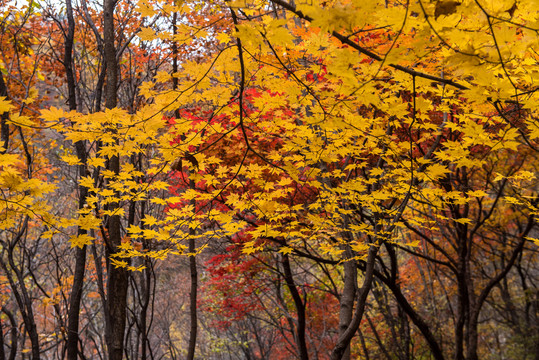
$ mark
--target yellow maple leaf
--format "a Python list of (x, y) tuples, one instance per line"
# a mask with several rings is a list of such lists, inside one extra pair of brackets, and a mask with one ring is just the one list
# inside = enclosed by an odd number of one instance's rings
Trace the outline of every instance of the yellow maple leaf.
[(539, 245), (539, 239), (530, 237), (525, 237), (526, 240), (534, 242), (538, 247)]
[(114, 215), (123, 216), (125, 215), (125, 210), (122, 208), (118, 208), (111, 210), (107, 210), (103, 211), (103, 215), (112, 216)]
[(146, 266), (142, 265), (140, 265), (136, 267), (130, 266), (127, 267), (128, 271), (137, 271), (142, 272), (145, 268), (146, 270)]
[(81, 248), (81, 249), (86, 245), (91, 245), (94, 239), (94, 238), (90, 236), (87, 234), (80, 234), (82, 235), (77, 235), (70, 237), (71, 248), (76, 247), (74, 246)]
[(220, 43), (225, 44), (229, 43), (231, 39), (229, 35), (227, 33), (221, 32), (216, 36), (216, 38), (219, 42)]
[(353, 243), (355, 244), (351, 244), (352, 251), (353, 250), (357, 252), (364, 252), (368, 250), (370, 246), (368, 244), (362, 243)]
[(13, 106), (10, 101), (7, 100), (6, 97), (0, 97), (0, 114), (11, 111), (13, 108)]
[(468, 191), (467, 194), (468, 196), (473, 197), (483, 197), (487, 195), (487, 193), (482, 190), (477, 190), (475, 191)]
[(142, 220), (146, 226), (151, 226), (156, 224), (157, 223), (157, 219), (154, 217), (150, 215), (146, 215)]
[(82, 177), (79, 179), (79, 183), (80, 185), (89, 189), (92, 191), (95, 191), (94, 184), (94, 179), (90, 176), (85, 176), (87, 177)]
[(293, 252), (293, 248), (286, 246), (283, 247), (282, 246), (278, 252), (287, 255), (285, 254), (289, 254)]
[(80, 159), (75, 155), (65, 155), (61, 156), (62, 161), (66, 162), (69, 165), (81, 165)]
[(90, 214), (86, 216), (81, 216), (77, 221), (78, 224), (80, 228), (85, 230), (98, 229), (101, 224), (101, 219), (97, 218)]
[(144, 0), (142, 0), (138, 2), (136, 10), (138, 12), (144, 17), (151, 17), (155, 15), (157, 13), (149, 3), (148, 5), (148, 1)]
[(61, 109), (59, 109), (53, 106), (52, 105), (49, 109), (45, 109), (41, 110), (41, 118), (46, 121), (49, 122), (56, 122), (63, 117), (65, 117), (66, 113)]
[(442, 177), (447, 173), (450, 172), (447, 168), (446, 166), (439, 164), (435, 164), (428, 166), (425, 172), (426, 175), (432, 180), (436, 180)]
[(31, 127), (35, 126), (34, 120), (27, 116), (24, 116), (16, 114), (11, 114), (9, 121), (9, 122), (22, 127)]
[(94, 167), (104, 167), (105, 165), (105, 159), (96, 157), (93, 157), (88, 159), (88, 164)]
[(13, 154), (0, 154), (0, 166), (2, 167), (6, 167), (15, 164), (19, 159), (17, 155)]
[(116, 258), (111, 258), (110, 260), (113, 265), (117, 268), (121, 268), (122, 267), (124, 268), (128, 266), (128, 265), (127, 261), (120, 260), (114, 259)]
[(155, 31), (152, 29), (143, 27), (137, 35), (141, 40), (146, 41), (151, 41), (155, 39), (156, 37)]

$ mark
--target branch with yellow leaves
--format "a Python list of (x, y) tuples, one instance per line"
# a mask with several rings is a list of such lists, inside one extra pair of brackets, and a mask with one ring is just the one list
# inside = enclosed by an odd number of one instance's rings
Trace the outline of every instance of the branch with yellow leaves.
[[(414, 77), (419, 77), (440, 83), (449, 85), (461, 90), (467, 90), (467, 87), (452, 80), (424, 73), (396, 64), (387, 64), (390, 67), (408, 74)], [(339, 40), (340, 42), (349, 46), (361, 53), (377, 61), (383, 61), (384, 58), (352, 41), (349, 37), (343, 35), (336, 31), (332, 31), (331, 35)], [(296, 8), (297, 7), (283, 0), (270, 0), (274, 3), (293, 13), (300, 18), (309, 22), (316, 20)]]

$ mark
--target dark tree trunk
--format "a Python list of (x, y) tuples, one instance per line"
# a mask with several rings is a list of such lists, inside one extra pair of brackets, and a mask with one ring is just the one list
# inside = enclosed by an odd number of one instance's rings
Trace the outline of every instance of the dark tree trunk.
[[(9, 112), (5, 112), (0, 115), (0, 139), (1, 143), (0, 146), (4, 150), (0, 150), (0, 154), (4, 154), (7, 150), (9, 145), (9, 136), (10, 136), (9, 132), (10, 130), (7, 121), (9, 117)], [(0, 97), (4, 97), (7, 98), (8, 94), (6, 85), (4, 81), (2, 74), (0, 70)]]
[[(21, 313), (27, 334), (30, 339), (31, 347), (31, 360), (40, 360), (40, 356), (39, 337), (32, 306), (32, 298), (28, 292), (24, 276), (20, 268), (17, 268), (13, 256), (13, 246), (19, 241), (26, 231), (28, 224), (28, 218), (26, 218), (19, 232), (13, 242), (8, 249), (8, 261), (10, 269), (8, 268), (6, 263), (0, 257), (0, 265), (4, 271), (14, 295), (16, 301)], [(16, 282), (11, 273), (15, 273), (17, 284)]]
[[(69, 300), (69, 305), (67, 331), (67, 342), (66, 347), (68, 360), (76, 360), (79, 352), (78, 346), (79, 342), (79, 320), (86, 261), (86, 245), (84, 248), (75, 248), (75, 266), (73, 284)], [(73, 49), (75, 25), (71, 0), (66, 0), (66, 14), (68, 25), (64, 40), (64, 56), (63, 63), (66, 73), (68, 92), (68, 102), (70, 110), (77, 110), (75, 75), (74, 75), (72, 55)], [(86, 162), (86, 151), (84, 142), (79, 141), (75, 145), (75, 149), (81, 163), (78, 167), (79, 178), (83, 177), (87, 175)], [(85, 187), (79, 186), (79, 209), (83, 208), (87, 198), (88, 192)], [(78, 235), (84, 234), (88, 231), (78, 228)]]
[(491, 291), (503, 278), (505, 278), (515, 263), (519, 255), (523, 250), (526, 240), (525, 240), (535, 223), (535, 219), (530, 216), (527, 227), (519, 237), (520, 239), (518, 244), (513, 250), (508, 262), (502, 270), (493, 278), (489, 282), (481, 292), (475, 302), (474, 306), (470, 310), (470, 315), (468, 335), (467, 360), (479, 360), (478, 353), (478, 337), (479, 335), (478, 330), (479, 316), (483, 305)]
[(347, 349), (348, 348), (353, 337), (359, 328), (361, 320), (363, 316), (368, 295), (372, 287), (374, 271), (374, 267), (377, 253), (379, 247), (373, 244), (369, 249), (366, 264), (364, 279), (362, 287), (358, 291), (357, 300), (353, 317), (344, 333), (341, 333), (337, 342), (333, 349), (331, 356), (331, 360), (341, 360)]
[[(123, 356), (124, 346), (124, 337), (126, 321), (128, 278), (127, 268), (117, 268), (109, 261), (108, 271), (106, 319), (107, 317), (107, 341), (109, 360), (121, 360)], [(106, 67), (105, 105), (107, 109), (114, 109), (117, 105), (118, 62), (116, 58), (115, 35), (114, 20), (113, 16), (116, 4), (115, 0), (104, 0), (104, 21), (103, 25), (104, 33), (104, 55)], [(108, 232), (108, 237), (109, 255), (113, 257), (121, 243), (121, 224), (119, 215), (113, 215), (108, 218), (107, 228)], [(120, 171), (120, 160), (118, 156), (111, 156), (108, 162), (108, 169), (118, 175)], [(110, 208), (112, 211), (120, 205), (117, 203), (111, 203)]]
[(299, 349), (300, 360), (307, 360), (309, 359), (305, 336), (306, 328), (306, 313), (305, 311), (306, 303), (302, 300), (293, 278), (289, 258), (287, 254), (284, 254), (282, 258), (283, 270), (284, 270), (285, 280), (291, 294), (297, 313), (297, 322), (295, 338)]
[[(187, 360), (194, 360), (196, 347), (198, 327), (197, 306), (198, 284), (198, 280), (197, 267), (195, 254), (195, 229), (190, 229), (189, 232), (191, 236), (190, 237), (188, 246), (189, 246), (188, 250), (191, 255), (189, 256), (190, 278), (190, 327)], [(190, 179), (189, 184), (190, 188), (195, 189), (195, 182)], [(191, 200), (191, 205), (196, 208), (195, 200)]]
[[(190, 327), (188, 349), (187, 360), (193, 360), (195, 356), (197, 337), (198, 322), (197, 317), (197, 289), (198, 285), (197, 276), (197, 268), (195, 255), (189, 255), (190, 275), (191, 284), (190, 289)], [(190, 237), (189, 242), (189, 252), (194, 254), (195, 250), (195, 246), (194, 239)]]
[[(4, 312), (10, 321), (11, 331), (10, 349), (9, 360), (15, 360), (15, 359), (17, 353), (18, 343), (18, 327), (15, 318), (11, 312), (4, 307), (1, 308), (2, 312)], [(2, 359), (5, 360), (5, 352), (4, 354)], [(2, 347), (2, 351), (3, 353), (3, 349)]]
[(444, 360), (443, 352), (439, 344), (434, 335), (431, 331), (429, 326), (412, 307), (402, 292), (400, 288), (397, 284), (388, 282), (387, 280), (386, 284), (389, 288), (393, 294), (397, 302), (402, 309), (410, 319), (414, 325), (418, 328), (427, 342), (431, 350), (431, 353), (434, 359), (439, 360)]
[[(80, 306), (82, 297), (84, 277), (86, 262), (86, 245), (82, 248), (75, 248), (75, 268), (72, 288), (69, 300), (68, 322), (67, 327), (67, 356), (68, 360), (76, 360), (79, 352), (78, 348), (79, 338), (79, 326)], [(83, 233), (79, 229), (79, 234)]]
[[(343, 292), (340, 299), (339, 326), (339, 336), (342, 336), (346, 331), (352, 319), (355, 299), (357, 291), (357, 267), (355, 261), (349, 260), (343, 264), (344, 272), (344, 283)], [(342, 360), (350, 360), (350, 344), (348, 344), (342, 356)], [(349, 254), (348, 259), (353, 257)], [(351, 251), (348, 247), (347, 252)]]

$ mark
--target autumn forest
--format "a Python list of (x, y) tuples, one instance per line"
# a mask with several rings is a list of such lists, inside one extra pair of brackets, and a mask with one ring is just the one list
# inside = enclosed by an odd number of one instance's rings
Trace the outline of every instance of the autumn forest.
[(212, 360), (413, 360), (539, 360), (539, 91), (539, 1), (529, 0), (0, 0), (0, 360), (159, 360), (163, 359)]

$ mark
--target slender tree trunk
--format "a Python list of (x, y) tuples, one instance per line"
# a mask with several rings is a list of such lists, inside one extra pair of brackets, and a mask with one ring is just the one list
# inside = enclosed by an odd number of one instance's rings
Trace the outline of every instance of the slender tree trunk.
[[(390, 273), (387, 277), (375, 270), (375, 277), (387, 286), (394, 296), (398, 304), (399, 332), (399, 337), (403, 340), (399, 343), (403, 346), (398, 346), (399, 358), (406, 359), (410, 359), (410, 346), (411, 342), (410, 333), (409, 318), (417, 326), (425, 338), (430, 348), (435, 359), (439, 360), (443, 360), (443, 355), (439, 345), (431, 332), (429, 327), (410, 305), (400, 290), (398, 255), (394, 244), (384, 243), (385, 247), (390, 260)], [(392, 321), (389, 317), (386, 321), (390, 322)], [(387, 308), (389, 305), (385, 302)], [(395, 333), (394, 337), (397, 338)]]
[(309, 359), (305, 336), (306, 328), (306, 315), (305, 311), (306, 303), (302, 300), (293, 278), (288, 254), (284, 254), (282, 258), (283, 269), (284, 269), (285, 280), (292, 296), (295, 306), (297, 314), (297, 322), (295, 338), (299, 349), (300, 360), (307, 360)]
[(375, 340), (380, 350), (384, 356), (386, 360), (392, 360), (392, 358), (389, 353), (386, 347), (381, 339), (379, 334), (374, 323), (372, 321), (368, 314), (365, 314), (365, 317), (368, 323)]
[[(78, 355), (79, 333), (79, 320), (86, 261), (86, 246), (75, 249), (75, 266), (73, 284), (69, 300), (68, 320), (67, 329), (67, 356), (68, 360), (76, 360)], [(71, 0), (66, 0), (66, 14), (68, 23), (68, 27), (65, 36), (64, 57), (63, 61), (67, 80), (69, 110), (77, 110), (76, 92), (76, 88), (72, 57), (73, 49), (75, 25), (74, 20)], [(81, 163), (78, 167), (79, 178), (83, 177), (87, 175), (86, 162), (86, 151), (84, 142), (79, 141), (75, 145), (75, 149)], [(79, 186), (79, 209), (83, 208), (87, 198), (88, 192), (85, 187)], [(78, 235), (86, 234), (87, 231), (79, 228)]]
[(118, 65), (116, 59), (115, 34), (114, 21), (113, 16), (116, 4), (115, 0), (104, 0), (104, 55), (106, 66), (106, 81), (105, 94), (106, 98), (105, 105), (107, 109), (114, 109), (117, 105), (117, 93), (118, 71)]
[[(108, 271), (107, 294), (107, 341), (109, 360), (121, 360), (123, 356), (124, 346), (124, 337), (126, 322), (127, 296), (128, 282), (128, 274), (126, 268), (117, 268), (109, 261)], [(116, 2), (115, 0), (104, 0), (104, 21), (103, 25), (104, 33), (104, 55), (106, 66), (106, 70), (105, 105), (107, 109), (114, 109), (117, 105), (118, 64), (116, 58), (115, 37), (114, 20), (113, 16)], [(107, 226), (110, 255), (114, 255), (121, 244), (121, 225), (119, 215), (113, 215), (109, 217)], [(108, 169), (118, 175), (120, 171), (120, 160), (118, 156), (111, 156), (108, 162)], [(112, 203), (109, 208), (112, 210), (118, 207), (119, 203)]]
[(412, 322), (420, 331), (430, 347), (433, 358), (437, 360), (444, 360), (443, 352), (439, 344), (434, 335), (431, 331), (428, 325), (413, 308), (408, 301), (397, 284), (393, 283), (386, 279), (381, 277), (377, 277), (387, 285), (393, 294), (397, 302)]
[(523, 250), (526, 241), (525, 239), (535, 224), (534, 218), (530, 217), (527, 227), (520, 235), (520, 241), (516, 247), (514, 248), (510, 258), (504, 268), (493, 278), (489, 282), (481, 292), (475, 301), (474, 305), (470, 310), (468, 336), (467, 360), (479, 360), (478, 353), (478, 337), (479, 335), (478, 330), (479, 316), (483, 305), (491, 291), (501, 280), (505, 278), (515, 263), (519, 255)]
[[(343, 292), (340, 299), (339, 324), (339, 336), (343, 336), (352, 320), (354, 306), (357, 290), (357, 267), (355, 261), (348, 260), (343, 264), (344, 272), (344, 283)], [(342, 356), (342, 360), (350, 360), (350, 344), (348, 344)], [(347, 252), (351, 251), (348, 247)], [(352, 257), (348, 256), (349, 259)]]
[[(152, 279), (151, 275), (152, 267), (151, 260), (144, 258), (144, 260), (146, 266), (140, 276), (141, 289), (143, 300), (141, 304), (140, 317), (139, 315), (140, 322), (141, 344), (141, 360), (147, 360), (149, 347), (150, 345), (148, 337), (148, 310), (150, 305), (152, 293)], [(140, 205), (140, 218), (144, 218), (146, 206), (143, 200)], [(145, 250), (149, 250), (147, 241), (142, 243)]]
[[(9, 270), (6, 263), (0, 257), (0, 265), (4, 271), (7, 278), (20, 311), (25, 327), (26, 332), (30, 338), (31, 348), (31, 360), (40, 360), (40, 356), (39, 337), (32, 306), (32, 298), (28, 292), (23, 274), (20, 269), (16, 267), (14, 258), (13, 257), (13, 247), (10, 243), (10, 247), (8, 250), (8, 262), (11, 269)], [(13, 242), (18, 242), (25, 232), (28, 225), (28, 218), (26, 218), (19, 233), (16, 235), (17, 239)], [(15, 274), (18, 287), (13, 278), (12, 272)]]
[[(197, 270), (196, 257), (195, 255), (189, 255), (190, 279), (190, 327), (187, 360), (194, 360), (196, 347), (198, 326), (197, 311), (198, 278)], [(194, 237), (196, 230), (191, 228), (189, 231), (190, 235), (188, 247), (189, 253), (194, 254), (195, 252), (195, 241)], [(195, 189), (195, 184), (193, 180), (189, 180), (189, 187)], [(195, 201), (191, 200), (191, 206), (196, 207)]]
[(455, 324), (455, 345), (454, 360), (464, 360), (464, 355), (465, 327), (469, 313), (469, 299), (467, 279), (468, 266), (467, 259), (467, 254), (468, 252), (466, 231), (459, 229), (458, 252), (459, 260), (456, 277), (458, 290), (457, 301), (457, 320)]
[(348, 325), (344, 333), (340, 334), (339, 338), (333, 349), (331, 356), (331, 360), (341, 360), (346, 351), (349, 346), (352, 339), (359, 327), (364, 313), (367, 298), (372, 286), (373, 280), (375, 260), (379, 247), (373, 244), (369, 249), (367, 258), (363, 284), (359, 290), (357, 296), (357, 301), (352, 319)]
[[(195, 356), (198, 328), (197, 304), (198, 284), (198, 278), (196, 258), (193, 254), (189, 258), (190, 280), (190, 326), (188, 347), (187, 360), (193, 360)], [(178, 72), (178, 46), (176, 41), (173, 41), (172, 46), (172, 53), (173, 57), (172, 70), (174, 74)], [(195, 241), (194, 237), (196, 229), (190, 229), (190, 236), (188, 247), (189, 253), (195, 253)], [(174, 12), (172, 18), (172, 25), (173, 35), (177, 35), (177, 12)], [(173, 90), (177, 90), (178, 86), (178, 81), (177, 77), (173, 76)], [(179, 119), (180, 113), (177, 107), (174, 112), (174, 116)], [(189, 188), (195, 188), (195, 184), (193, 180), (189, 180)], [(194, 200), (191, 205), (195, 206)]]
[(459, 272), (457, 282), (458, 286), (458, 290), (457, 319), (455, 325), (455, 345), (454, 360), (464, 360), (464, 327), (466, 318), (466, 314), (468, 306), (468, 297), (466, 285), (462, 273)]
[[(0, 147), (3, 149), (0, 149), (0, 154), (6, 154), (9, 144), (9, 125), (7, 122), (9, 116), (9, 112), (5, 112), (0, 115), (0, 140), (1, 142)], [(0, 97), (7, 97), (7, 87), (4, 81), (3, 76), (0, 70)], [(2, 329), (1, 322), (0, 324), (0, 359), (5, 360), (4, 345)]]
[(141, 326), (141, 360), (147, 360), (147, 351), (149, 343), (148, 338), (147, 320), (148, 312), (148, 308), (150, 303), (151, 293), (151, 284), (150, 263), (149, 265), (150, 260), (146, 259), (145, 260), (147, 263), (146, 267), (143, 271), (141, 278), (142, 278), (141, 282), (143, 283), (143, 297), (144, 301), (141, 307), (140, 320)]
[[(86, 245), (82, 249), (77, 247), (75, 250), (75, 268), (72, 288), (69, 300), (68, 322), (67, 327), (67, 356), (68, 360), (76, 360), (79, 350), (78, 351), (79, 335), (79, 326), (80, 306), (82, 297), (84, 277), (86, 262)], [(79, 235), (83, 232), (79, 230), (78, 233)]]
[[(0, 115), (0, 139), (1, 143), (0, 146), (4, 150), (0, 149), (0, 154), (4, 154), (7, 150), (9, 145), (9, 140), (10, 132), (9, 125), (7, 121), (9, 117), (9, 112), (5, 112)], [(7, 87), (4, 81), (2, 74), (0, 70), (0, 97), (6, 97), (7, 99), (8, 94)]]
[[(174, 76), (178, 71), (178, 46), (177, 41), (174, 40), (172, 43), (172, 56), (173, 54), (172, 63), (172, 70)], [(177, 12), (174, 12), (172, 18), (172, 22), (173, 40), (178, 32), (177, 23)], [(172, 77), (173, 86), (173, 90), (177, 90), (178, 86), (178, 78), (175, 76)], [(180, 116), (180, 112), (177, 107), (174, 112), (174, 116), (177, 120)]]
[(3, 308), (2, 306), (1, 311), (5, 313), (8, 318), (10, 322), (11, 330), (11, 336), (10, 345), (11, 343), (10, 349), (9, 360), (15, 360), (16, 354), (17, 354), (18, 342), (18, 330), (17, 323), (13, 314), (8, 310), (4, 307)]

